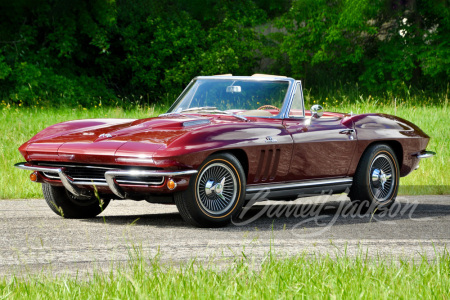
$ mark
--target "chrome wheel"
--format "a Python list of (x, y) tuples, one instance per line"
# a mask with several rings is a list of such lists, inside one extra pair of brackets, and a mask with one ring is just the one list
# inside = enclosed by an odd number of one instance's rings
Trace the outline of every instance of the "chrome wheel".
[(245, 200), (245, 172), (239, 160), (232, 153), (218, 153), (209, 156), (205, 160), (198, 168), (198, 173), (190, 178), (188, 189), (174, 194), (174, 200), (183, 219), (193, 225), (199, 227), (219, 227), (224, 226), (230, 223), (233, 217), (237, 215), (241, 210)]
[(238, 188), (237, 179), (235, 174), (230, 167), (223, 163), (214, 163), (207, 166), (199, 175), (198, 183), (196, 188), (199, 202), (201, 208), (211, 215), (220, 215), (226, 212), (235, 204), (237, 195)]
[(384, 154), (380, 154), (373, 160), (370, 169), (370, 188), (373, 195), (376, 200), (380, 202), (386, 201), (390, 198), (395, 186), (393, 183), (395, 182), (394, 164), (391, 158)]
[(353, 177), (353, 183), (349, 195), (351, 201), (360, 206), (362, 210), (370, 210), (374, 211), (379, 208), (389, 208), (395, 201), (398, 191), (400, 173), (398, 160), (396, 154), (389, 145), (383, 144), (373, 144), (368, 147), (363, 154)]

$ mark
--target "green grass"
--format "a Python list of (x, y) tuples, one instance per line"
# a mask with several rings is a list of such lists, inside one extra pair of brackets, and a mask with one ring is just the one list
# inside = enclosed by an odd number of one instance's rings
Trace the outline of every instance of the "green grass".
[(366, 256), (349, 257), (345, 254), (340, 257), (302, 255), (283, 259), (269, 253), (260, 264), (244, 255), (235, 258), (233, 263), (222, 266), (213, 263), (207, 264), (191, 262), (174, 267), (160, 263), (158, 257), (146, 259), (139, 255), (133, 255), (129, 265), (117, 267), (109, 272), (98, 272), (79, 278), (65, 275), (59, 276), (49, 274), (29, 275), (22, 277), (11, 276), (0, 279), (0, 299), (14, 299), (18, 298), (31, 299), (197, 299), (288, 299), (296, 298), (315, 299), (357, 298), (370, 299), (448, 299), (450, 288), (450, 257), (446, 251), (429, 261), (425, 256), (417, 261), (410, 259), (367, 258)]
[[(28, 172), (14, 168), (13, 165), (24, 160), (17, 150), (19, 146), (41, 130), (50, 125), (69, 120), (88, 118), (140, 118), (154, 116), (165, 111), (167, 106), (146, 107), (136, 106), (126, 109), (97, 106), (89, 108), (53, 108), (29, 107), (25, 108), (2, 103), (0, 114), (0, 199), (17, 198), (42, 198), (40, 185), (31, 183), (28, 178)], [(307, 107), (314, 103), (320, 103), (324, 105), (326, 110), (357, 113), (368, 112), (379, 112), (397, 115), (411, 121), (432, 137), (427, 149), (437, 152), (437, 156), (422, 161), (419, 169), (401, 180), (400, 194), (450, 194), (450, 175), (450, 137), (448, 100), (446, 96), (439, 101), (424, 100), (420, 106), (411, 103), (421, 103), (416, 100), (412, 102), (398, 100), (396, 109), (392, 102), (366, 97), (353, 102), (345, 98), (332, 98), (319, 101), (306, 94)]]
[(17, 169), (13, 167), (15, 163), (24, 161), (24, 159), (17, 150), (19, 146), (28, 140), (38, 132), (50, 125), (70, 120), (90, 118), (142, 118), (155, 116), (166, 111), (166, 107), (144, 107), (135, 106), (134, 108), (125, 110), (121, 108), (103, 107), (96, 107), (88, 109), (84, 108), (61, 108), (57, 109), (51, 108), (36, 108), (8, 107), (4, 105), (4, 109), (0, 111), (0, 199), (31, 198), (42, 198), (42, 192), (39, 184), (32, 184), (28, 178), (29, 172)]

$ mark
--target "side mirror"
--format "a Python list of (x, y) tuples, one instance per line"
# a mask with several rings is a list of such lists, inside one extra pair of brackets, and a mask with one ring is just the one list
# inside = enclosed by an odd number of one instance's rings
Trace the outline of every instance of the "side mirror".
[(310, 110), (311, 112), (311, 117), (316, 119), (320, 118), (323, 114), (323, 107), (320, 105), (316, 104), (312, 106)]

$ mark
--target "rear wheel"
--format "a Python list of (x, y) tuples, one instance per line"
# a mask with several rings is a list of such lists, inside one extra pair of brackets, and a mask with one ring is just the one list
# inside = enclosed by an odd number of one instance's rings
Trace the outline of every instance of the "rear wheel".
[(399, 165), (395, 153), (388, 145), (382, 144), (375, 144), (368, 148), (363, 155), (358, 166), (353, 179), (353, 184), (349, 195), (351, 200), (356, 203), (363, 205), (367, 208), (373, 209), (378, 208), (387, 208), (394, 202), (398, 192), (399, 180)]
[(79, 198), (76, 197), (70, 193), (63, 187), (53, 186), (43, 182), (42, 187), (45, 200), (54, 213), (65, 218), (74, 218), (79, 219), (88, 218), (92, 218), (100, 214), (108, 205), (111, 199), (99, 200), (94, 196)]
[(209, 157), (199, 168), (199, 172), (191, 178), (189, 188), (185, 191), (175, 194), (174, 198), (178, 209), (184, 220), (193, 225), (199, 227), (218, 227), (227, 225), (235, 215), (239, 212), (243, 205), (245, 198), (245, 175), (241, 165), (235, 156), (227, 153), (221, 153)]

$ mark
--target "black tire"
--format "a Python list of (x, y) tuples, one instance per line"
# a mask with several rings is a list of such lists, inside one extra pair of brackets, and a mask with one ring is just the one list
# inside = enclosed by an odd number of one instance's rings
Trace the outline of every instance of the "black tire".
[(50, 208), (58, 215), (67, 218), (82, 219), (95, 217), (99, 214), (108, 206), (110, 199), (106, 199), (102, 200), (102, 204), (100, 207), (100, 201), (95, 196), (89, 197), (91, 198), (79, 199), (71, 194), (63, 187), (53, 186), (43, 182), (42, 187), (45, 200)]
[(387, 144), (375, 144), (368, 147), (362, 156), (354, 176), (352, 186), (349, 195), (350, 199), (355, 203), (369, 210), (389, 208), (394, 202), (398, 193), (399, 181), (399, 166), (397, 158), (394, 151)]
[(236, 157), (228, 153), (222, 153), (209, 156), (199, 168), (199, 172), (191, 177), (188, 190), (174, 194), (175, 203), (181, 215), (186, 222), (198, 227), (219, 227), (226, 226), (235, 215), (239, 213), (244, 203), (245, 197), (245, 173), (240, 163)]

